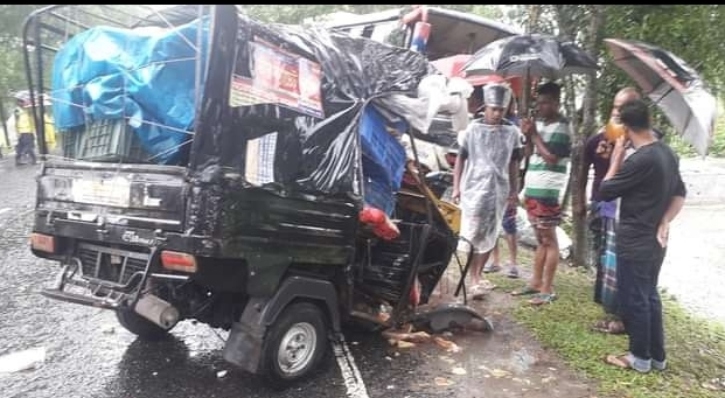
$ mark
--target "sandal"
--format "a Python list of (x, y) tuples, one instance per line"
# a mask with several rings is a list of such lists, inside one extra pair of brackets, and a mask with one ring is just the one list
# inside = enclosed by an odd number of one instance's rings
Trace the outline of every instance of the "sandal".
[(529, 304), (533, 305), (537, 305), (549, 304), (556, 300), (558, 296), (554, 293), (539, 293), (530, 300), (528, 302)]
[(623, 324), (621, 321), (611, 320), (600, 320), (595, 323), (592, 328), (595, 331), (607, 334), (618, 335), (625, 333), (625, 329)]
[(513, 296), (523, 296), (528, 295), (539, 294), (540, 290), (536, 289), (529, 286), (527, 286), (524, 288), (525, 289), (512, 291), (510, 294)]
[(625, 354), (621, 355), (609, 355), (605, 358), (605, 362), (610, 365), (617, 367), (621, 369), (629, 369), (634, 370), (641, 373), (646, 373), (650, 370), (640, 370), (634, 367), (630, 359), (630, 354)]
[(471, 299), (476, 300), (483, 300), (489, 294), (491, 290), (480, 284), (473, 286), (470, 290), (470, 295)]
[(483, 280), (477, 285), (479, 286), (483, 289), (488, 290), (494, 290), (497, 286), (497, 285), (488, 280)]
[(496, 273), (500, 271), (501, 271), (502, 267), (498, 265), (488, 265), (483, 268), (483, 273)]

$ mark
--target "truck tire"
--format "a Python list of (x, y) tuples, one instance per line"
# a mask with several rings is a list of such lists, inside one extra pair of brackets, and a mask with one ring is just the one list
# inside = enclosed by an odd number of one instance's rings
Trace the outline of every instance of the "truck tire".
[(169, 330), (166, 330), (158, 326), (130, 309), (120, 309), (115, 312), (120, 325), (130, 332), (138, 336), (140, 339), (148, 341), (156, 341), (164, 339), (169, 336)]
[(327, 324), (325, 316), (318, 306), (311, 303), (296, 303), (287, 307), (269, 328), (264, 342), (262, 356), (262, 373), (273, 385), (284, 387), (309, 375), (316, 369), (328, 350), (328, 343)]

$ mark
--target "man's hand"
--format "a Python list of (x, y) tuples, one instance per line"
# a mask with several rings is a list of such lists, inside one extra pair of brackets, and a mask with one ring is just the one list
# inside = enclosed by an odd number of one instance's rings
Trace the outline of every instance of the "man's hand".
[(615, 142), (614, 148), (613, 148), (611, 156), (611, 163), (621, 164), (623, 162), (626, 151), (627, 142), (624, 136), (619, 136)]
[(665, 220), (663, 220), (660, 224), (657, 231), (657, 239), (659, 243), (662, 248), (666, 248), (668, 242), (669, 232), (669, 222)]
[(452, 193), (451, 198), (454, 204), (459, 204), (460, 200), (460, 189), (456, 188), (454, 188)]
[(595, 148), (595, 153), (600, 157), (604, 159), (608, 159), (610, 158), (613, 147), (613, 145), (606, 140), (601, 140), (598, 144), (596, 150)]
[(530, 137), (534, 134), (536, 133), (536, 129), (534, 121), (530, 118), (525, 118), (521, 119), (521, 131), (526, 137)]
[(510, 194), (507, 200), (509, 208), (510, 207), (517, 207), (519, 204), (519, 199), (518, 195), (514, 194)]

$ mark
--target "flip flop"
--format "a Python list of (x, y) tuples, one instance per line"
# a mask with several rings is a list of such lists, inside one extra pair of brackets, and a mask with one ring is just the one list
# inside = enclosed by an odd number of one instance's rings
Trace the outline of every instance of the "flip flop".
[(491, 290), (479, 284), (474, 286), (470, 289), (470, 295), (471, 299), (476, 300), (484, 300)]
[(622, 369), (633, 369), (631, 364), (629, 361), (627, 353), (622, 355), (609, 355), (605, 358), (605, 362), (610, 365), (618, 367)]
[(498, 265), (490, 265), (492, 266), (487, 266), (483, 268), (483, 273), (495, 273), (501, 271), (502, 267)]
[(516, 290), (509, 293), (513, 296), (523, 296), (528, 295), (539, 294), (540, 290), (533, 288), (529, 286), (527, 286), (522, 290)]
[(630, 369), (636, 371), (640, 373), (646, 373), (650, 370), (645, 371), (639, 370), (632, 366), (629, 358), (629, 354), (625, 354), (621, 355), (609, 355), (605, 358), (605, 362), (610, 365), (617, 367), (621, 369), (629, 370)]
[(538, 294), (528, 301), (529, 304), (539, 306), (537, 305), (549, 304), (556, 300), (558, 296), (554, 293), (540, 293)]

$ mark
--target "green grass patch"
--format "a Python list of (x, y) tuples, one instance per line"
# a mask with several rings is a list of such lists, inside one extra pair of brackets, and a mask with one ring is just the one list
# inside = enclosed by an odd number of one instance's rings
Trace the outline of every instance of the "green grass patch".
[[(627, 351), (627, 340), (625, 336), (608, 335), (591, 331), (591, 326), (605, 315), (600, 306), (593, 302), (593, 278), (587, 273), (561, 265), (556, 277), (555, 290), (560, 298), (552, 304), (536, 308), (527, 305), (524, 299), (512, 308), (511, 314), (515, 320), (529, 329), (543, 346), (554, 350), (573, 368), (599, 384), (600, 392), (603, 396), (642, 398), (658, 397), (663, 398), (675, 397), (704, 398), (725, 396), (725, 392), (711, 390), (707, 385), (711, 380), (725, 376), (725, 327), (691, 315), (669, 295), (663, 294), (665, 332), (668, 356), (668, 369), (664, 372), (653, 372), (644, 375), (631, 371), (620, 370), (604, 363), (604, 357), (608, 354), (619, 354)], [(506, 292), (521, 287), (524, 281), (513, 281), (502, 275), (494, 275), (490, 278)], [(521, 250), (520, 263), (531, 264), (531, 252)]]

